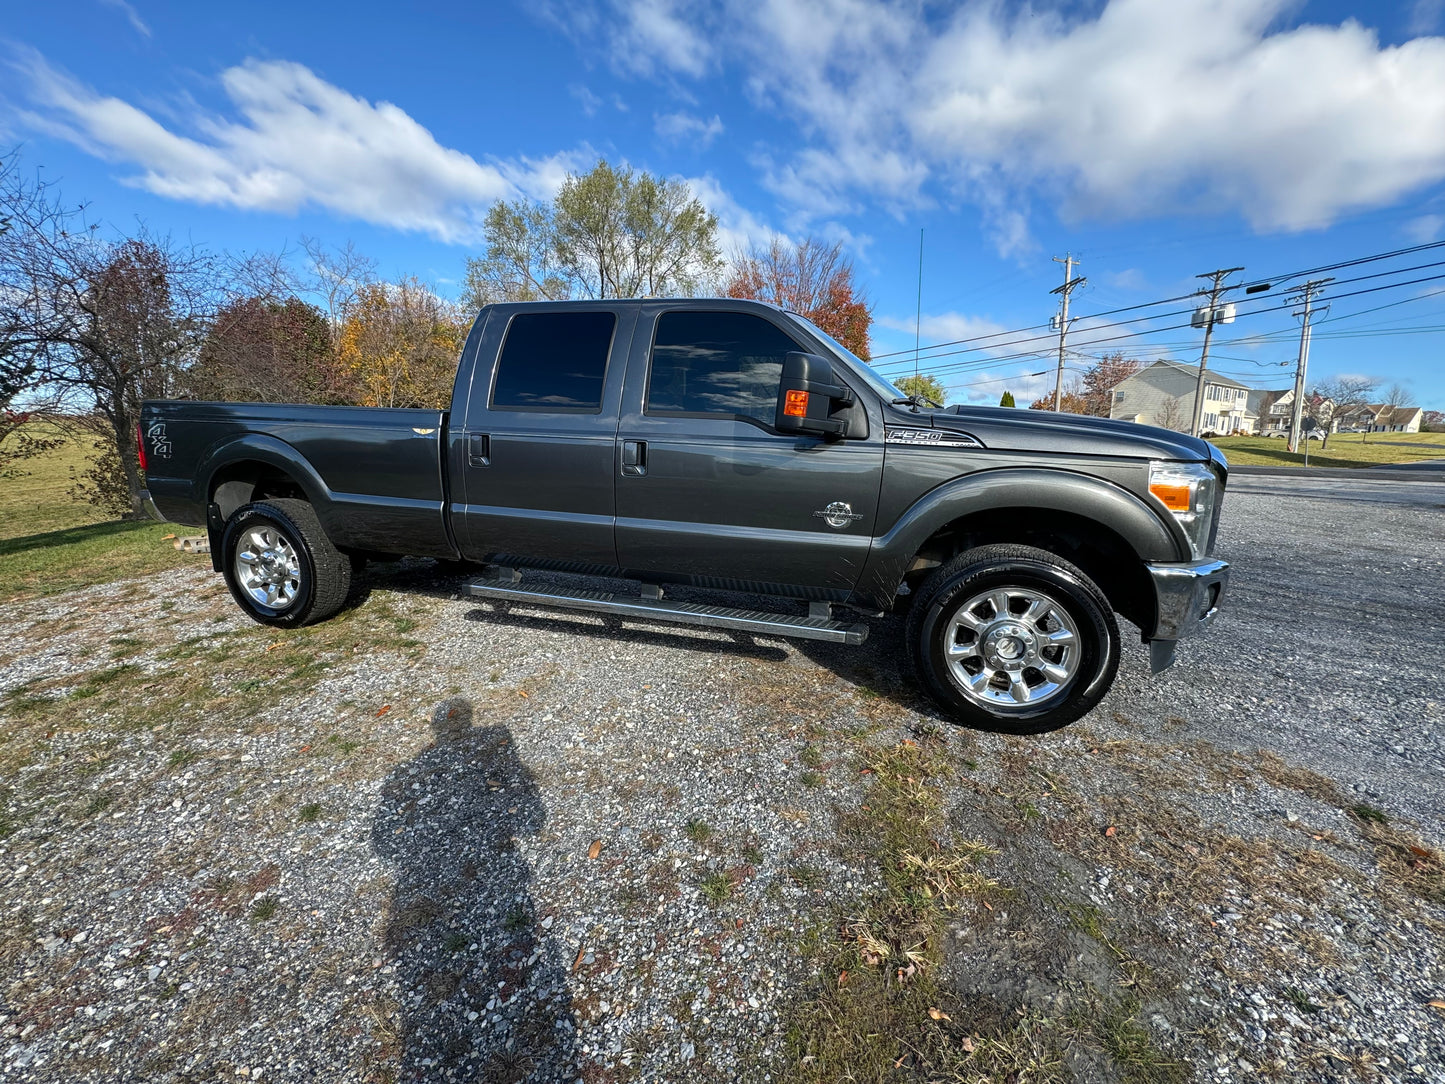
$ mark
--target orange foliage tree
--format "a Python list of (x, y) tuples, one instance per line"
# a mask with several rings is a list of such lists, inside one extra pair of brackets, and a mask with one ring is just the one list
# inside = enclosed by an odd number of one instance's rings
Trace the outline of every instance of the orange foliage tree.
[(794, 245), (776, 236), (765, 249), (757, 246), (735, 257), (723, 293), (728, 297), (767, 301), (803, 315), (864, 360), (870, 357), (869, 333), (872, 317), (870, 304), (854, 284), (852, 262), (842, 255), (840, 244), (828, 245), (810, 238)]
[(361, 287), (346, 313), (337, 336), (337, 359), (340, 368), (349, 376), (360, 404), (372, 406), (445, 408), (449, 403), (456, 364), (467, 329), (453, 307), (415, 278), (407, 278), (397, 283), (372, 283)]
[[(1062, 389), (1060, 412), (1109, 417), (1113, 390), (1120, 382), (1139, 371), (1142, 366), (1138, 360), (1127, 358), (1120, 352), (1100, 358), (1094, 365), (1084, 371), (1081, 378), (1072, 378)], [(1053, 394), (1048, 393), (1030, 403), (1030, 409), (1053, 410)]]

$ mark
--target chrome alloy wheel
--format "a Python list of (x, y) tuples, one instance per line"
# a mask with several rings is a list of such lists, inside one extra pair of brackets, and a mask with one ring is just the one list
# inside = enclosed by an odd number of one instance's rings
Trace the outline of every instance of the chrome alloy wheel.
[(258, 525), (247, 530), (237, 545), (234, 567), (236, 581), (255, 602), (276, 611), (285, 610), (295, 603), (300, 591), (300, 563), (295, 547), (278, 529), (269, 525)]
[(1035, 588), (1005, 586), (974, 595), (955, 612), (946, 629), (945, 652), (950, 671), (966, 696), (991, 710), (1038, 706), (1061, 694), (1078, 671), (1081, 658), (1081, 640), (1075, 621), (1061, 604), (1046, 593)]

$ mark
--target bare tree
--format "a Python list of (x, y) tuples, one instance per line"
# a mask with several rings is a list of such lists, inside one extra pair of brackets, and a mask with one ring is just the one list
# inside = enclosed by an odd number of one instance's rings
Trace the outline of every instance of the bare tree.
[(40, 429), (32, 422), (56, 409), (56, 389), (43, 383), (44, 344), (53, 332), (54, 321), (41, 291), (27, 273), (28, 255), (37, 228), (51, 229), (68, 217), (51, 188), (37, 181), (26, 181), (13, 159), (0, 161), (0, 478), (14, 475), (17, 462), (43, 452), (59, 443), (49, 431)]
[(1303, 405), (1302, 416), (1311, 419), (1324, 433), (1322, 448), (1326, 447), (1333, 430), (1340, 424), (1347, 424), (1354, 419), (1368, 415), (1369, 400), (1378, 385), (1378, 381), (1363, 377), (1340, 377), (1317, 384)]
[(1383, 408), (1380, 413), (1380, 424), (1387, 426), (1403, 424), (1416, 408), (1412, 394), (1401, 384), (1393, 383), (1384, 394), (1381, 403)]
[(1155, 424), (1167, 429), (1180, 430), (1183, 423), (1182, 406), (1179, 397), (1171, 396), (1164, 401), (1160, 408), (1155, 414)]
[(302, 248), (308, 258), (309, 276), (300, 282), (301, 291), (315, 295), (328, 319), (334, 337), (364, 289), (376, 281), (376, 260), (359, 252), (353, 241), (347, 241), (345, 245), (329, 249), (320, 241), (310, 238), (302, 238)]
[(108, 239), (85, 217), (84, 208), (64, 205), (53, 191), (25, 187), (13, 180), (7, 185), (3, 287), (7, 351), (19, 351), (32, 380), (53, 392), (66, 412), (96, 438), (97, 460), (79, 481), (75, 493), (109, 510), (140, 515), (143, 483), (137, 459), (135, 430), (142, 398), (173, 395), (180, 373), (191, 362), (213, 304), (215, 261), (205, 252), (142, 232), (133, 238)]

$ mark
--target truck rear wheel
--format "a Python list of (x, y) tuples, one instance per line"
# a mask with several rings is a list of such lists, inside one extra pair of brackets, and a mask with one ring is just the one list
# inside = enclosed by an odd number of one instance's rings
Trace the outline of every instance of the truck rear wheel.
[(1048, 551), (1020, 545), (988, 545), (965, 552), (938, 568), (920, 587), (909, 613), (906, 638), (921, 680), (937, 701), (964, 725), (1017, 734), (1040, 733), (1062, 727), (1086, 714), (1102, 699), (1114, 680), (1119, 660), (1119, 632), (1112, 610), (1103, 593), (1080, 569)]
[(259, 623), (284, 627), (297, 627), (322, 621), (340, 611), (348, 596), (353, 576), (352, 560), (332, 545), (309, 502), (296, 499), (273, 499), (244, 505), (227, 521), (222, 540), (222, 566), (229, 589), (244, 611)]

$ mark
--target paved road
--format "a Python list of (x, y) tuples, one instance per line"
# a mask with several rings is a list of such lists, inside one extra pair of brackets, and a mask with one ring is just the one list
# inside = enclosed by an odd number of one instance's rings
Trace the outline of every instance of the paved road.
[(1237, 748), (1264, 747), (1360, 788), (1383, 807), (1412, 816), (1435, 842), (1445, 842), (1440, 813), (1445, 797), (1445, 486), (1431, 482), (1254, 477), (1231, 479), (1219, 541), (1220, 552), (1235, 566), (1227, 608), (1207, 637), (1181, 646), (1179, 665), (1162, 679), (1151, 682), (1136, 660), (1126, 668), (1114, 697), (1123, 709), (1184, 716), (1193, 734)]

